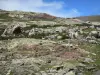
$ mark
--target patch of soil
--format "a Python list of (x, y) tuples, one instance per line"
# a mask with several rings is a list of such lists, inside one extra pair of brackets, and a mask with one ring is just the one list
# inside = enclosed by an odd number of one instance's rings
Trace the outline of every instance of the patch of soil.
[(71, 60), (80, 58), (81, 54), (77, 52), (66, 52), (62, 54), (61, 57), (63, 58), (70, 59)]

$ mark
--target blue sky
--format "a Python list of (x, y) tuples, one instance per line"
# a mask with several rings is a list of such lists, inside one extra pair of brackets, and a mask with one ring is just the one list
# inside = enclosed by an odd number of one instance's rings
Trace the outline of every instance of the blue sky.
[(0, 9), (11, 10), (19, 10), (26, 11), (41, 12), (46, 13), (60, 17), (71, 17), (82, 16), (95, 15), (99, 15), (100, 13), (100, 5), (99, 7), (100, 3), (100, 0), (0, 0)]

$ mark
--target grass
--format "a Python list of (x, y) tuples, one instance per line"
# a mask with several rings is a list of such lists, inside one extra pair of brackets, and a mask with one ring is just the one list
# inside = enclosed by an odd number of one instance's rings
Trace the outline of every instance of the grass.
[[(92, 64), (97, 65), (94, 67), (97, 67), (95, 68), (99, 70), (100, 68), (100, 45), (99, 44), (95, 44), (85, 43), (82, 45), (80, 45), (81, 48), (86, 50), (87, 51), (92, 52), (90, 53), (95, 53), (97, 55), (94, 55), (90, 54), (90, 57), (96, 62), (90, 63), (90, 65), (94, 65)], [(92, 72), (90, 71), (85, 71), (85, 75), (92, 75)]]
[(88, 28), (84, 30), (84, 32), (88, 32), (88, 33), (92, 31), (95, 31), (97, 29), (93, 28)]
[(0, 14), (0, 19), (4, 19), (2, 20), (0, 21), (11, 21), (12, 19), (13, 18), (9, 17), (7, 13), (3, 14)]
[(55, 27), (59, 27), (63, 26), (64, 27), (69, 27), (66, 25), (62, 25), (58, 24), (52, 25), (42, 25), (40, 26), (36, 24), (26, 24), (29, 25), (29, 28), (46, 28), (50, 27), (48, 28), (52, 27), (50, 28)]

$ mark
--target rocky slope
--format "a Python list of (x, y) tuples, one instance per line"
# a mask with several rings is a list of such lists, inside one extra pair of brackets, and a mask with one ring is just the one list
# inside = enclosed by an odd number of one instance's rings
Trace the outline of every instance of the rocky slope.
[(18, 11), (8, 11), (0, 10), (0, 75), (93, 75), (91, 74), (95, 75), (99, 73), (100, 67), (100, 54), (99, 56), (100, 50), (100, 27), (91, 23), (87, 23), (78, 19), (72, 18), (62, 18), (49, 15), (45, 13), (28, 12)]

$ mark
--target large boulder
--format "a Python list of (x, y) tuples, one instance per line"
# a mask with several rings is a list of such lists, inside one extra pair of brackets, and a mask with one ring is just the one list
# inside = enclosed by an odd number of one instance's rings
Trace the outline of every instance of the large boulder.
[(38, 33), (39, 34), (42, 36), (41, 34), (43, 34), (44, 33), (42, 28), (32, 28), (29, 32), (28, 36), (31, 37), (35, 35), (35, 37)]
[(69, 37), (73, 39), (76, 38), (78, 38), (79, 35), (78, 32), (69, 32)]
[(35, 35), (35, 29), (34, 28), (30, 30), (28, 36), (30, 37), (34, 35)]
[(21, 34), (23, 30), (21, 29), (23, 28), (27, 25), (25, 23), (17, 22), (11, 22), (13, 23), (9, 23), (7, 28), (6, 28), (1, 36), (4, 37), (14, 36), (17, 35)]
[(95, 37), (96, 38), (100, 38), (100, 32), (98, 31), (92, 31), (91, 30), (90, 35)]

